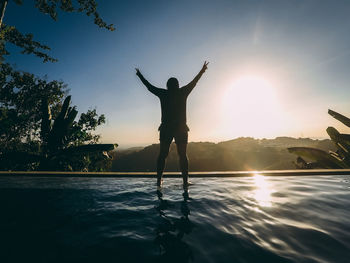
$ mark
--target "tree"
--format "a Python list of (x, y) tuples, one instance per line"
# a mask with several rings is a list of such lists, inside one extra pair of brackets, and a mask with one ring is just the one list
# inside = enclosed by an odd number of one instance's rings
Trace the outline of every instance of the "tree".
[(67, 87), (62, 81), (49, 81), (36, 77), (32, 74), (24, 72), (15, 71), (9, 64), (5, 63), (0, 65), (0, 145), (1, 149), (11, 149), (21, 142), (29, 143), (37, 140), (39, 136), (41, 113), (41, 102), (43, 97), (49, 98), (48, 102), (52, 109), (53, 115), (56, 116), (59, 110), (61, 101), (68, 91)]
[(105, 122), (105, 115), (97, 115), (96, 108), (81, 114), (78, 120), (74, 120), (78, 113), (75, 107), (70, 107), (71, 96), (67, 96), (63, 102), (63, 98), (67, 93), (67, 87), (63, 82), (53, 81), (47, 81), (36, 77), (32, 74), (15, 71), (7, 64), (2, 64), (0, 74), (0, 167), (6, 170), (10, 169), (33, 170), (37, 169), (46, 170), (103, 170), (105, 166), (109, 165), (108, 154), (102, 152), (113, 150), (116, 145), (104, 145), (96, 144), (101, 136), (94, 134), (95, 129)]
[[(8, 0), (0, 0), (1, 15), (0, 22), (0, 62), (4, 62), (4, 55), (10, 55), (6, 47), (6, 43), (14, 44), (22, 49), (21, 53), (26, 54), (33, 54), (41, 58), (45, 62), (55, 62), (58, 60), (48, 55), (49, 47), (33, 40), (33, 34), (23, 34), (13, 26), (7, 25), (3, 22)], [(115, 30), (114, 24), (108, 24), (102, 19), (97, 11), (97, 2), (93, 0), (33, 0), (35, 6), (41, 13), (49, 15), (53, 20), (57, 20), (58, 16), (58, 11), (60, 10), (64, 12), (73, 12), (84, 13), (88, 16), (94, 16), (94, 23), (101, 28), (104, 28), (111, 31)], [(11, 0), (18, 5), (22, 5), (22, 0)]]
[[(2, 63), (5, 55), (9, 54), (5, 46), (8, 42), (21, 48), (23, 54), (33, 54), (41, 58), (45, 62), (56, 62), (56, 59), (48, 55), (49, 47), (33, 40), (33, 34), (23, 34), (14, 27), (3, 23), (4, 16), (8, 0), (0, 0), (0, 9), (1, 13), (0, 22), (0, 169), (33, 170), (37, 169), (48, 170), (93, 170), (100, 171), (106, 168), (110, 163), (109, 157), (106, 151), (114, 149), (115, 145), (97, 145), (100, 136), (93, 133), (97, 127), (105, 122), (105, 116), (97, 114), (95, 109), (81, 114), (79, 120), (74, 120), (78, 113), (74, 107), (69, 107), (70, 101), (70, 95), (63, 101), (68, 92), (67, 86), (61, 81), (48, 81), (26, 72), (15, 71), (8, 63)], [(41, 12), (49, 15), (52, 19), (57, 20), (57, 14), (59, 10), (66, 12), (80, 12), (94, 17), (94, 22), (97, 26), (113, 31), (115, 26), (106, 24), (97, 12), (97, 4), (95, 0), (34, 0), (35, 7)], [(22, 5), (22, 0), (11, 0), (18, 5)]]

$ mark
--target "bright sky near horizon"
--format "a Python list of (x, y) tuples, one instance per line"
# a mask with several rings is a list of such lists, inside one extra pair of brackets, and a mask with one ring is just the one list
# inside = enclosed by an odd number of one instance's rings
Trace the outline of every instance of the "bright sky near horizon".
[(102, 142), (114, 142), (124, 146), (144, 145), (158, 142), (158, 128), (160, 121), (160, 104), (157, 97), (148, 92), (136, 76), (134, 68), (138, 67), (153, 85), (164, 88), (168, 77), (178, 77), (180, 85), (185, 85), (197, 74), (205, 60), (210, 61), (208, 69), (188, 99), (187, 113), (190, 141), (221, 141), (243, 136), (272, 138), (279, 136), (308, 137), (328, 137), (325, 131), (328, 126), (334, 126), (343, 132), (347, 129), (327, 114), (328, 107), (350, 117), (350, 34), (350, 1), (287, 1), (283, 0), (267, 1), (202, 0), (154, 1), (110, 1), (99, 1), (99, 13), (107, 23), (114, 23), (117, 31), (109, 32), (94, 25), (93, 19), (84, 15), (59, 13), (57, 22), (39, 12), (28, 1), (21, 7), (10, 2), (4, 18), (5, 23), (17, 26), (20, 31), (34, 34), (34, 39), (52, 47), (51, 55), (59, 59), (57, 63), (43, 63), (36, 57), (13, 52), (7, 61), (16, 64), (18, 69), (28, 71), (47, 78), (63, 80), (69, 87), (73, 102), (80, 112), (96, 107), (98, 112), (106, 115), (107, 123), (97, 131), (102, 135)]

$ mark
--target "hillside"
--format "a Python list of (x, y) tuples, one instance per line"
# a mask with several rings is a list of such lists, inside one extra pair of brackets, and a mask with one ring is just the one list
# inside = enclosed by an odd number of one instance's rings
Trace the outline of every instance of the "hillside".
[[(256, 139), (247, 137), (243, 137), (232, 140), (217, 143), (205, 142), (192, 142), (188, 144), (189, 171), (217, 171), (240, 170), (264, 170), (287, 169), (296, 169), (293, 163), (296, 159), (296, 156), (288, 152), (286, 148), (296, 146), (304, 146), (317, 148), (325, 150), (335, 150), (334, 144), (329, 140), (317, 140), (306, 138), (302, 138), (278, 137), (274, 139)], [(136, 148), (116, 154), (112, 167), (112, 171), (155, 171), (156, 167), (155, 165), (159, 147), (159, 144), (155, 144), (142, 148)], [(166, 171), (178, 171), (178, 159), (176, 151), (175, 144), (172, 144), (169, 155), (167, 160)]]

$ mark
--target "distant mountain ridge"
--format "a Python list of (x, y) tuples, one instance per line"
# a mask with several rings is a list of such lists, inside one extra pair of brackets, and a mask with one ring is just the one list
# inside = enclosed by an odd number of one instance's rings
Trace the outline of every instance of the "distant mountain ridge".
[[(295, 169), (294, 161), (296, 160), (296, 156), (288, 152), (286, 148), (301, 146), (318, 148), (327, 151), (337, 149), (332, 141), (328, 139), (321, 140), (306, 138), (278, 137), (274, 139), (256, 139), (249, 137), (242, 137), (231, 140), (217, 143), (207, 142), (192, 142), (188, 144), (189, 171), (223, 171), (246, 170), (266, 170), (289, 169)], [(159, 144), (153, 144), (146, 147), (136, 147), (117, 152), (111, 168), (112, 171), (128, 171), (132, 172), (151, 171), (156, 171), (156, 161), (159, 149)], [(179, 171), (178, 160), (175, 145), (172, 143), (166, 166), (166, 171)]]

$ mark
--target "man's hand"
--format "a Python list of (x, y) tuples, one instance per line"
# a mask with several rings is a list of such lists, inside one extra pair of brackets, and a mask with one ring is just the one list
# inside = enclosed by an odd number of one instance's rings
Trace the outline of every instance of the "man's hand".
[(139, 69), (137, 68), (135, 68), (136, 72), (137, 77), (138, 76), (141, 76), (142, 75)]
[(210, 62), (205, 61), (202, 67), (201, 72), (205, 72), (205, 70), (206, 70), (209, 63)]

